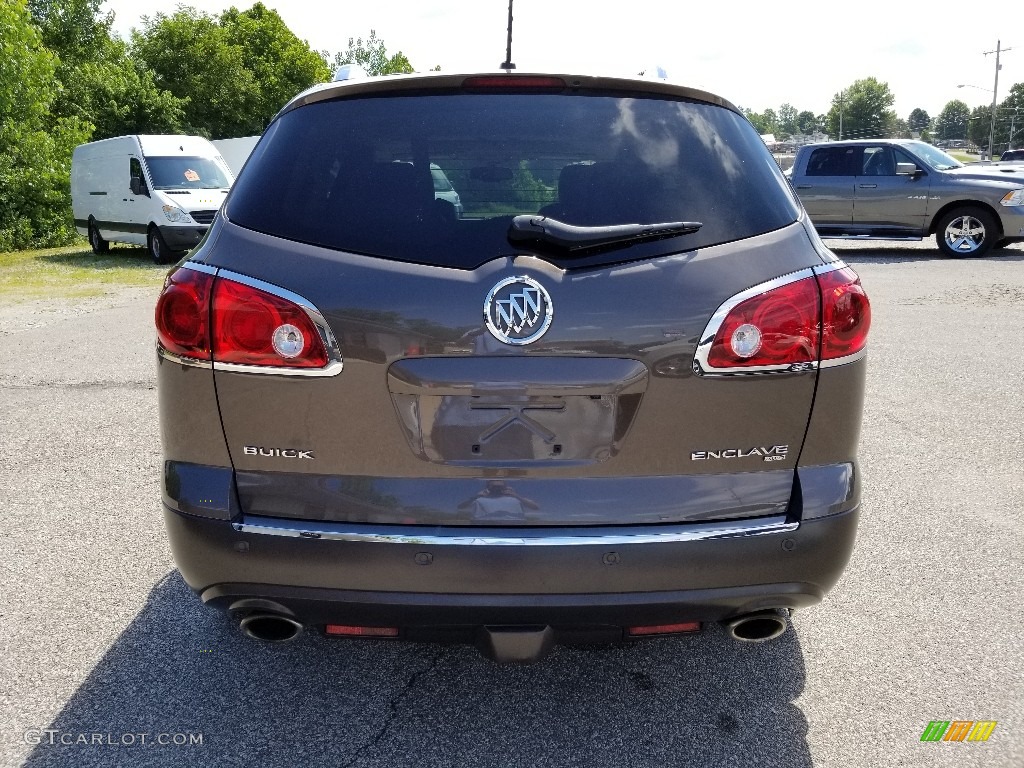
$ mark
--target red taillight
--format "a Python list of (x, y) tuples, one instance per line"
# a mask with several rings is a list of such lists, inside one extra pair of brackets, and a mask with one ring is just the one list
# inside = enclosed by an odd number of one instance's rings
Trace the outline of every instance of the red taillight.
[(181, 269), (168, 276), (156, 307), (156, 325), (160, 344), (168, 351), (184, 357), (209, 360), (211, 352), (209, 328), (209, 305), (213, 275), (188, 269)]
[(159, 341), (163, 348), (182, 357), (223, 363), (284, 368), (323, 368), (329, 361), (327, 350), (319, 330), (306, 311), (293, 301), (238, 281), (183, 267), (168, 276), (156, 309), (156, 322)]
[(762, 293), (745, 300), (733, 307), (720, 326), (708, 355), (708, 364), (715, 368), (724, 368), (787, 365), (816, 361), (818, 351), (818, 333), (820, 322), (818, 285), (811, 276)]
[(288, 300), (242, 283), (220, 278), (214, 287), (213, 336), (213, 355), (216, 362), (285, 367), (320, 368), (327, 364), (328, 356), (319, 332), (307, 313), (298, 305)]
[(848, 267), (817, 276), (822, 296), (823, 322), (821, 348), (821, 359), (826, 360), (846, 357), (860, 351), (865, 346), (870, 325), (871, 313), (869, 300), (856, 274)]
[(706, 354), (706, 370), (729, 372), (755, 369), (760, 371), (795, 370), (815, 366), (818, 362), (845, 358), (864, 350), (870, 325), (870, 304), (856, 274), (846, 266), (821, 274), (812, 274), (744, 299), (730, 309), (720, 323)]

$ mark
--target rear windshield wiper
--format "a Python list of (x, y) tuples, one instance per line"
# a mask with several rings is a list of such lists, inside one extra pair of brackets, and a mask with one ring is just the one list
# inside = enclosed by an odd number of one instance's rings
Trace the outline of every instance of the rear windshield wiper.
[(703, 226), (701, 222), (674, 222), (647, 224), (625, 224), (602, 226), (576, 226), (548, 217), (536, 215), (520, 215), (513, 218), (508, 233), (509, 240), (514, 243), (529, 242), (554, 246), (572, 252), (576, 252), (613, 245), (625, 245), (695, 233)]

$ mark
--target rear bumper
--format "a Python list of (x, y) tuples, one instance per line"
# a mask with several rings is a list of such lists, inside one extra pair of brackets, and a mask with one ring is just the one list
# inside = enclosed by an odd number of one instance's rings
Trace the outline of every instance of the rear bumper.
[(546, 625), (558, 628), (659, 624), (690, 620), (714, 621), (764, 608), (802, 608), (818, 603), (839, 578), (854, 546), (858, 509), (795, 524), (778, 517), (731, 524), (727, 533), (687, 539), (697, 526), (610, 528), (608, 536), (589, 534), (573, 543), (530, 543), (528, 530), (513, 528), (505, 539), (494, 529), (474, 530), (430, 528), (418, 540), (405, 531), (401, 540), (363, 536), (356, 540), (316, 534), (316, 523), (306, 523), (303, 535), (266, 532), (281, 524), (287, 530), (295, 521), (247, 520), (242, 524), (185, 515), (164, 506), (172, 550), (184, 579), (208, 604), (238, 611), (260, 605), (287, 612), (305, 624), (322, 625), (328, 623), (400, 627), (404, 636), (412, 638), (426, 630), (487, 625)]

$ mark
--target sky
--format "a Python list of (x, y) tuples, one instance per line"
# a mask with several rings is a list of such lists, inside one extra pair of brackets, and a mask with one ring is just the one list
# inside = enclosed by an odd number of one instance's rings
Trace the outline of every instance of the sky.
[[(579, 0), (515, 0), (512, 57), (518, 71), (554, 71), (578, 74), (631, 74), (662, 67), (671, 81), (707, 90), (758, 113), (788, 103), (801, 111), (828, 112), (834, 95), (857, 80), (872, 77), (887, 83), (895, 99), (893, 108), (902, 119), (919, 106), (934, 118), (950, 100), (959, 99), (972, 108), (991, 103), (995, 72), (995, 52), (1000, 27), (984, 18), (980, 5), (942, 0), (924, 4), (900, 0), (864, 0), (846, 5), (800, 0), (781, 2), (656, 0), (610, 3)], [(389, 0), (385, 2), (324, 2), (320, 0), (263, 0), (265, 6), (276, 9), (293, 33), (318, 51), (346, 51), (349, 38), (366, 38), (373, 29), (390, 54), (402, 51), (418, 71), (439, 66), (447, 72), (496, 70), (505, 57), (508, 0)], [(1024, 82), (1024, 24), (1003, 25), (1002, 56), (998, 92), (1000, 102), (1014, 83)], [(166, 0), (107, 0), (102, 7), (115, 13), (114, 31), (127, 38), (143, 17), (174, 10)], [(253, 0), (187, 0), (182, 4), (215, 14), (233, 5), (243, 11)], [(1012, 15), (1008, 11), (995, 14), (991, 21)]]

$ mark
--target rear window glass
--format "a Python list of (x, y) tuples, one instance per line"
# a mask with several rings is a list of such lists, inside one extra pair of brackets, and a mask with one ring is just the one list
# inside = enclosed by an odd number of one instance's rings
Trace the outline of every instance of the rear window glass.
[(640, 258), (728, 242), (777, 229), (796, 220), (798, 209), (777, 165), (748, 121), (727, 109), (699, 102), (609, 95), (443, 93), (342, 99), (311, 104), (286, 113), (267, 130), (230, 197), (227, 217), (241, 226), (296, 241), (399, 260), (471, 269), (497, 256), (521, 253), (524, 247), (510, 244), (506, 235), (513, 215), (542, 214), (570, 224), (588, 226), (696, 221), (703, 224), (698, 233), (619, 249), (611, 259)]
[(857, 149), (853, 147), (843, 146), (814, 149), (809, 159), (806, 172), (806, 176), (833, 176), (854, 175), (854, 166), (852, 160)]

